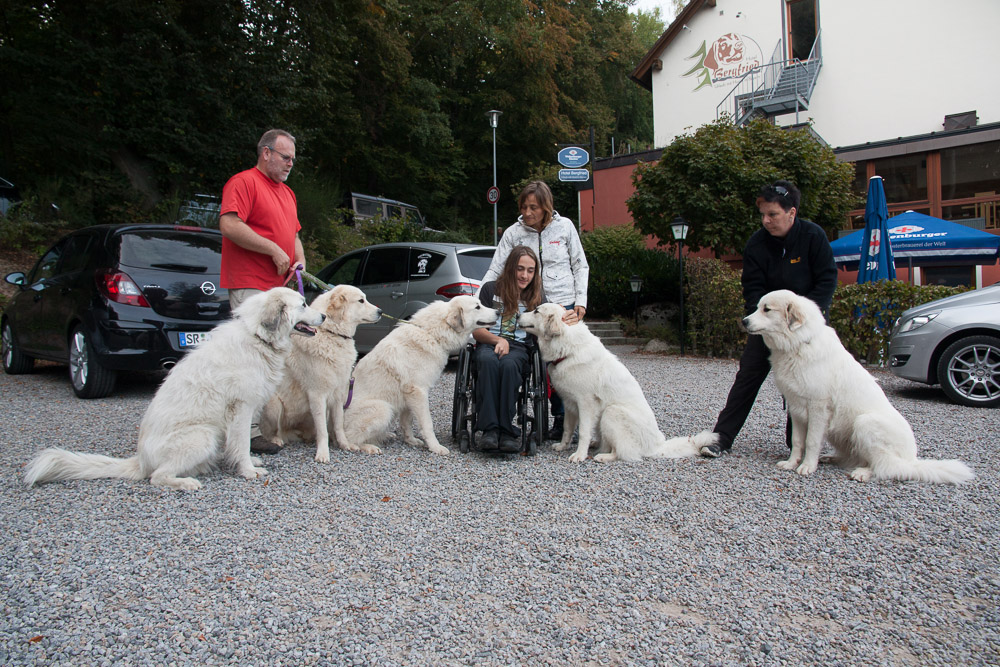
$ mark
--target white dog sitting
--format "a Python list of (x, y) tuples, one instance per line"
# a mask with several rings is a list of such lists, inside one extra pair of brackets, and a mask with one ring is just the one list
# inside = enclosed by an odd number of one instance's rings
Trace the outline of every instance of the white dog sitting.
[(824, 440), (836, 449), (839, 464), (852, 468), (851, 478), (859, 481), (880, 478), (959, 484), (973, 478), (973, 472), (961, 461), (920, 459), (911, 427), (905, 419), (890, 403), (874, 379), (842, 345), (835, 331), (826, 324), (820, 308), (809, 299), (784, 289), (766, 294), (760, 301), (756, 311), (743, 319), (748, 332), (761, 335), (771, 352), (770, 359), (776, 383), (786, 400), (792, 421), (792, 449), (790, 458), (777, 466), (806, 476), (816, 470)]
[(549, 378), (563, 400), (566, 410), (563, 439), (554, 447), (559, 452), (569, 446), (574, 429), (579, 425), (579, 445), (569, 460), (573, 462), (585, 462), (591, 439), (600, 439), (601, 451), (593, 459), (598, 462), (635, 461), (645, 457), (678, 458), (693, 456), (698, 452), (699, 444), (689, 438), (666, 439), (659, 430), (655, 417), (638, 383), (625, 367), (584, 324), (568, 325), (562, 319), (566, 309), (557, 304), (543, 304), (534, 310), (520, 315), (518, 322), (522, 328), (537, 337), (542, 358), (548, 363)]

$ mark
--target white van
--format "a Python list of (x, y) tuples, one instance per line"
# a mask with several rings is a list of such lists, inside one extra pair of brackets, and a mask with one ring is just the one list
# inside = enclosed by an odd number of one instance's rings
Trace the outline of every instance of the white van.
[(427, 226), (422, 214), (416, 206), (395, 200), (352, 192), (350, 196), (350, 207), (354, 213), (355, 221), (368, 220), (378, 217), (383, 220), (393, 217), (401, 217), (423, 228)]

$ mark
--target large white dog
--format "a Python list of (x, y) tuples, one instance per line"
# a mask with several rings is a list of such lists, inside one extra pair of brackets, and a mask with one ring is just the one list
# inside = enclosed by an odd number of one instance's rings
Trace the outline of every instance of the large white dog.
[[(425, 444), (432, 453), (448, 454), (449, 450), (440, 444), (434, 433), (428, 398), (429, 390), (440, 376), (450, 355), (457, 353), (467, 341), (473, 330), (493, 324), (498, 314), (496, 310), (482, 306), (477, 297), (459, 296), (447, 301), (433, 302), (416, 312), (409, 321), (399, 324), (366, 355), (359, 361), (355, 370), (355, 397), (345, 413), (345, 431), (349, 442), (362, 445), (369, 444), (379, 453), (373, 443), (385, 438), (393, 419), (398, 416), (403, 438), (406, 443), (419, 447)], [(414, 436), (411, 425), (415, 419), (424, 443)]]
[(784, 289), (765, 295), (759, 302), (757, 310), (743, 319), (748, 332), (761, 335), (771, 352), (770, 358), (776, 384), (785, 398), (792, 421), (792, 451), (788, 460), (778, 463), (779, 467), (807, 476), (816, 470), (824, 441), (829, 441), (836, 451), (838, 462), (852, 469), (850, 477), (859, 481), (882, 478), (959, 484), (973, 478), (971, 470), (960, 461), (919, 459), (913, 431), (907, 421), (890, 403), (874, 379), (842, 345), (835, 331), (826, 325), (820, 308), (809, 299)]
[(26, 486), (53, 480), (106, 478), (149, 479), (153, 485), (189, 490), (200, 488), (202, 484), (192, 476), (211, 470), (221, 457), (241, 476), (251, 480), (267, 473), (249, 452), (252, 415), (267, 402), (282, 378), (286, 356), (291, 347), (291, 332), (312, 336), (325, 315), (308, 307), (300, 294), (287, 288), (276, 288), (248, 299), (234, 311), (235, 318), (214, 328), (210, 339), (184, 356), (168, 374), (147, 408), (139, 429), (137, 455), (124, 459), (52, 448), (40, 452), (27, 467), (24, 478)]
[(347, 440), (343, 427), (344, 405), (350, 394), (352, 370), (357, 357), (354, 335), (359, 324), (377, 322), (381, 316), (381, 309), (367, 301), (365, 294), (359, 288), (341, 284), (315, 298), (310, 306), (327, 316), (314, 337), (296, 337), (292, 339), (293, 347), (286, 360), (286, 375), (276, 393), (266, 405), (260, 419), (261, 435), (282, 447), (290, 437), (316, 443), (315, 461), (326, 463), (330, 460), (329, 431), (331, 427), (338, 446), (343, 450), (374, 453), (372, 446), (360, 447)]
[(568, 325), (561, 319), (566, 309), (556, 304), (542, 304), (536, 310), (521, 314), (518, 325), (537, 337), (542, 358), (548, 363), (549, 378), (563, 400), (566, 408), (563, 439), (554, 447), (559, 452), (569, 446), (574, 429), (579, 425), (579, 444), (569, 461), (578, 462), (585, 461), (592, 438), (599, 437), (602, 451), (594, 457), (594, 461), (607, 462), (616, 460), (635, 461), (645, 457), (678, 458), (695, 456), (700, 445), (690, 438), (675, 438), (668, 441), (659, 430), (655, 417), (638, 383), (625, 367), (584, 324)]

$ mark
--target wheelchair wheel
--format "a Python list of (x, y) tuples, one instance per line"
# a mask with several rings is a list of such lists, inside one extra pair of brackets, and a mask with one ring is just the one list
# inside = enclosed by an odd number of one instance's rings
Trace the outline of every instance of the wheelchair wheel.
[(526, 404), (530, 402), (532, 413), (530, 434), (527, 428), (522, 429), (523, 450), (530, 456), (536, 455), (538, 448), (544, 440), (545, 431), (548, 423), (548, 401), (547, 380), (545, 366), (537, 349), (533, 349), (531, 357), (530, 382), (525, 396)]
[(452, 436), (453, 442), (457, 442), (462, 453), (466, 453), (470, 450), (471, 438), (471, 433), (468, 416), (468, 411), (472, 398), (471, 366), (472, 350), (471, 346), (467, 346), (460, 352), (456, 370), (456, 377), (453, 403)]

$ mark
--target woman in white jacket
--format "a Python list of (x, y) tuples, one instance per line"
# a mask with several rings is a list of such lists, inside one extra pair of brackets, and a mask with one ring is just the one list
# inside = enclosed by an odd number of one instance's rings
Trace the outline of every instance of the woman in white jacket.
[[(516, 223), (505, 230), (493, 257), (490, 267), (482, 280), (483, 284), (499, 277), (512, 247), (523, 245), (536, 250), (541, 264), (542, 286), (548, 301), (559, 304), (575, 312), (575, 320), (582, 320), (586, 312), (589, 268), (579, 236), (572, 221), (559, 215), (554, 209), (552, 192), (544, 181), (532, 181), (521, 191), (518, 201), (521, 214)], [(551, 440), (561, 438), (564, 409), (560, 398), (553, 392), (552, 401), (553, 426), (548, 435)]]

